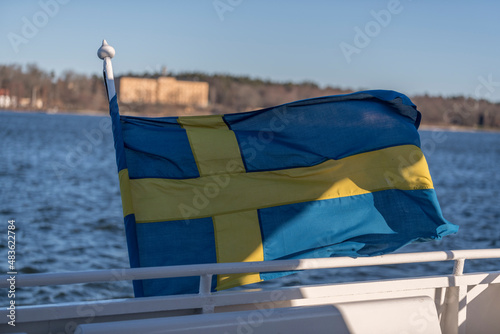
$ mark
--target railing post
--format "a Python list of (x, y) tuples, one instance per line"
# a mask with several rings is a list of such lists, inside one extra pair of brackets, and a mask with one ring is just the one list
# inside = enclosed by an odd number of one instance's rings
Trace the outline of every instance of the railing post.
[(464, 266), (465, 262), (465, 258), (460, 258), (456, 260), (455, 261), (454, 265), (453, 274), (455, 276), (459, 276), (463, 274)]
[(444, 334), (465, 334), (466, 330), (466, 326), (467, 286), (460, 286), (457, 278), (462, 275), (464, 270), (465, 258), (458, 258), (454, 260), (453, 274), (450, 278), (450, 286), (446, 289), (445, 298), (441, 313), (441, 329)]
[(204, 295), (212, 294), (211, 293), (211, 288), (212, 278), (212, 274), (204, 274), (200, 276), (200, 283), (199, 290), (199, 294)]
[[(467, 303), (467, 286), (462, 285), (458, 285), (458, 320), (457, 318), (458, 324), (458, 334), (465, 334), (466, 332)], [(453, 276), (459, 276), (463, 275), (464, 268), (465, 262), (465, 258), (460, 258), (455, 261), (453, 272)]]
[[(202, 296), (206, 296), (211, 295), (212, 276), (214, 275), (210, 274), (205, 274), (200, 276), (200, 280), (199, 293)], [(214, 313), (214, 305), (209, 304), (205, 302), (202, 308), (202, 313)], [(205, 299), (208, 300), (210, 299)]]

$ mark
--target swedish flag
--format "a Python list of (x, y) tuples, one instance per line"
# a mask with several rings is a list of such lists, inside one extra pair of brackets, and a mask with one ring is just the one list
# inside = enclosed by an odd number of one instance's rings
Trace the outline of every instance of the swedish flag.
[[(458, 227), (446, 221), (442, 216), (417, 131), (420, 121), (420, 114), (413, 103), (404, 95), (391, 91), (366, 91), (351, 94), (308, 99), (252, 112), (209, 116), (150, 118), (119, 116), (116, 95), (110, 103), (127, 239), (131, 266), (140, 267), (206, 263), (215, 263), (339, 256), (372, 256), (393, 251), (411, 242), (437, 239), (457, 231)], [(136, 296), (147, 296), (197, 292), (199, 277), (136, 281), (134, 287)], [(212, 289), (219, 290), (264, 280), (280, 275), (275, 273), (252, 273), (236, 275), (220, 275), (212, 280)]]

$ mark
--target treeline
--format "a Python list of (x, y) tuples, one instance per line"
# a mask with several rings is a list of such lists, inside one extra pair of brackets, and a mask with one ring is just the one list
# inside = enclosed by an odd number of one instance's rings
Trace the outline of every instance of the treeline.
[(57, 78), (53, 72), (47, 72), (39, 68), (34, 64), (29, 64), (25, 66), (15, 65), (0, 65), (0, 89), (8, 90), (10, 96), (13, 100), (12, 105), (9, 109), (25, 109), (40, 108), (46, 110), (60, 110), (64, 111), (87, 110), (106, 110), (106, 98), (103, 92), (103, 87), (102, 78), (95, 75), (89, 76), (76, 73), (72, 71), (65, 71)]
[[(191, 114), (210, 114), (248, 111), (302, 99), (320, 96), (348, 93), (352, 91), (331, 87), (322, 88), (313, 82), (277, 82), (227, 74), (184, 73), (170, 74), (179, 80), (204, 81), (209, 83), (209, 107), (204, 109), (192, 107), (170, 105), (166, 106), (120, 105), (122, 113), (157, 115), (164, 114), (172, 115)], [(16, 101), (16, 105), (11, 105), (8, 109), (31, 109), (36, 105), (44, 110), (78, 112), (89, 110), (107, 112), (107, 101), (101, 77), (96, 75), (89, 76), (67, 71), (58, 76), (51, 72), (44, 71), (33, 64), (24, 66), (16, 65), (0, 65), (0, 92), (8, 90), (10, 95)], [(424, 95), (410, 97), (422, 113), (424, 124), (443, 126), (449, 125), (492, 128), (500, 128), (500, 104), (463, 97), (453, 97), (447, 98)], [(127, 74), (128, 76), (156, 78), (161, 73), (143, 75)], [(26, 101), (39, 101), (27, 105)]]

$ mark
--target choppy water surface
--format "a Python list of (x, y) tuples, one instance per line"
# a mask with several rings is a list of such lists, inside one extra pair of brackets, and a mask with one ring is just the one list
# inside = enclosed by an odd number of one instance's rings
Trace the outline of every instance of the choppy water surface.
[[(128, 267), (128, 262), (110, 121), (107, 117), (63, 115), (28, 114), (0, 112), (0, 273), (7, 273), (7, 220), (16, 219), (16, 269), (21, 273), (56, 272)], [(435, 186), (445, 217), (461, 227), (459, 233), (437, 242), (414, 244), (404, 247), (400, 252), (500, 247), (500, 177), (498, 172), (500, 164), (500, 133), (421, 131), (423, 149), (428, 161)], [(275, 282), (264, 282), (264, 287), (295, 284), (348, 281), (390, 277), (451, 273), (452, 263), (430, 263), (379, 268), (335, 269), (317, 271), (290, 276)], [(18, 289), (16, 304), (31, 304), (127, 297), (133, 295), (130, 281), (66, 286)], [(469, 261), (465, 271), (499, 270), (500, 261)], [(6, 290), (0, 291), (0, 305), (7, 305)]]

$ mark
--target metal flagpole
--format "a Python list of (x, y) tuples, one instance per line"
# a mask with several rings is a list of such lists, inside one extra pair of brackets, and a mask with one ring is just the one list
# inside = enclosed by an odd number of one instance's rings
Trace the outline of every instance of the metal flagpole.
[[(135, 216), (132, 207), (132, 200), (130, 190), (130, 183), (125, 152), (125, 147), (122, 133), (122, 129), (117, 98), (111, 59), (115, 54), (115, 49), (108, 44), (106, 40), (103, 40), (102, 45), (97, 52), (97, 56), (103, 60), (103, 76), (109, 103), (109, 110), (111, 119), (118, 171), (122, 204), (124, 208), (129, 208), (129, 210), (124, 209), (124, 213), (125, 232), (127, 237), (127, 241), (130, 264), (132, 268), (140, 267), (137, 240)], [(134, 292), (137, 297), (144, 296), (142, 280), (133, 280)]]
[(115, 54), (115, 49), (108, 44), (106, 40), (103, 40), (102, 45), (97, 52), (98, 57), (103, 60), (103, 75), (107, 93), (109, 102), (116, 94), (113, 71), (112, 67), (111, 58), (113, 58)]

